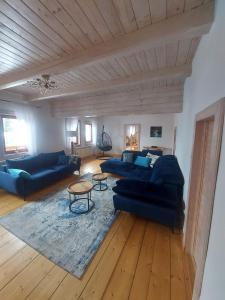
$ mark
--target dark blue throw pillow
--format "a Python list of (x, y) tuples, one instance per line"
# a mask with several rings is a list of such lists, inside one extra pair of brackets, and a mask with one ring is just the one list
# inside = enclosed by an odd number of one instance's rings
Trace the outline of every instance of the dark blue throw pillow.
[(133, 163), (134, 156), (132, 152), (128, 153), (130, 152), (125, 153), (127, 152), (123, 153), (122, 161), (124, 162)]
[(69, 156), (63, 155), (59, 155), (57, 164), (60, 165), (67, 165), (69, 162)]

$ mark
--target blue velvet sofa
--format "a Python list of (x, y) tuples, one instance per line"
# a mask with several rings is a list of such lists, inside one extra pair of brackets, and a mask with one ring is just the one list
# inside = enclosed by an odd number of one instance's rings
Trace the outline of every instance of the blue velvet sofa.
[(130, 178), (144, 180), (148, 180), (152, 171), (152, 167), (148, 167), (148, 168), (136, 165), (133, 163), (125, 162), (124, 163), (123, 158), (126, 153), (132, 153), (133, 155), (133, 162), (134, 162), (137, 156), (143, 156), (145, 157), (150, 151), (150, 153), (155, 155), (162, 156), (162, 151), (156, 150), (146, 150), (138, 151), (125, 150), (122, 154), (121, 158), (113, 158), (103, 162), (100, 166), (103, 173), (104, 172), (111, 173), (124, 177), (128, 177)]
[[(79, 171), (81, 162), (79, 157), (72, 157), (66, 156), (64, 151), (58, 151), (60, 152), (46, 153), (42, 153), (38, 155), (32, 156), (28, 156), (24, 158), (6, 160), (6, 164), (1, 167), (0, 174), (0, 188), (1, 188), (11, 193), (24, 197), (45, 187), (65, 177), (74, 173), (74, 171)], [(20, 174), (13, 174), (9, 172), (14, 171), (22, 170)]]
[[(112, 189), (115, 193), (113, 199), (115, 210), (121, 210), (133, 213), (139, 216), (150, 219), (173, 228), (177, 228), (182, 229), (184, 221), (184, 212), (183, 191), (184, 179), (178, 163), (176, 157), (172, 155), (166, 155), (160, 157), (155, 163), (153, 168), (137, 168), (134, 166), (128, 166), (124, 167), (115, 159), (105, 162), (101, 165), (102, 171), (114, 173), (124, 176), (126, 178), (118, 180), (116, 186)], [(119, 164), (118, 171), (116, 169)]]

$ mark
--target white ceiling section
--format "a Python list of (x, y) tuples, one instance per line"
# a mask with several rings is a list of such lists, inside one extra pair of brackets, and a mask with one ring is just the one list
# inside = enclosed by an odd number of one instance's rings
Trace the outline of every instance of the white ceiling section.
[[(214, 9), (214, 2), (209, 0), (15, 0), (0, 0), (0, 89), (20, 93), (26, 96), (29, 102), (44, 101), (50, 101), (55, 115), (116, 115), (136, 113), (173, 113), (182, 111), (184, 81), (191, 73), (192, 60), (202, 35), (208, 32), (213, 21)], [(50, 95), (43, 97), (34, 89), (22, 86), (27, 81), (46, 73), (64, 87)]]

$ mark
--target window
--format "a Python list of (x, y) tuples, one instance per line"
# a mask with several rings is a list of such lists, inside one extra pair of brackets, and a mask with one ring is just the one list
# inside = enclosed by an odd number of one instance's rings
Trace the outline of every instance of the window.
[(26, 130), (25, 125), (23, 121), (19, 120), (14, 116), (10, 116), (6, 115), (8, 116), (1, 116), (2, 126), (3, 130), (3, 134), (4, 150), (5, 154), (10, 154), (17, 153), (26, 152), (28, 151), (27, 146), (27, 141)]
[(88, 143), (92, 143), (92, 124), (85, 124), (85, 142)]
[(69, 148), (70, 149), (73, 142), (73, 145), (78, 146), (80, 145), (80, 121), (78, 121), (72, 118), (67, 118), (66, 121), (66, 138), (67, 148)]

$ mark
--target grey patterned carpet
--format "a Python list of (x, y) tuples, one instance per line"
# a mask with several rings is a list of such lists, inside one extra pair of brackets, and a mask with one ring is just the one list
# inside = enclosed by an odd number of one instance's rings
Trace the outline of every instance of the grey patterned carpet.
[[(112, 198), (113, 194), (112, 188), (115, 184), (116, 178), (108, 177), (108, 183), (109, 189), (103, 192), (92, 191), (92, 199), (95, 203), (94, 209), (87, 214), (79, 215), (74, 214), (69, 211), (69, 201), (66, 189), (59, 191), (44, 198), (39, 201), (30, 203), (5, 216), (0, 217), (0, 224), (42, 254), (58, 265), (79, 278), (82, 276), (86, 268), (96, 252), (115, 218)], [(91, 174), (87, 174), (81, 178), (91, 180)]]

